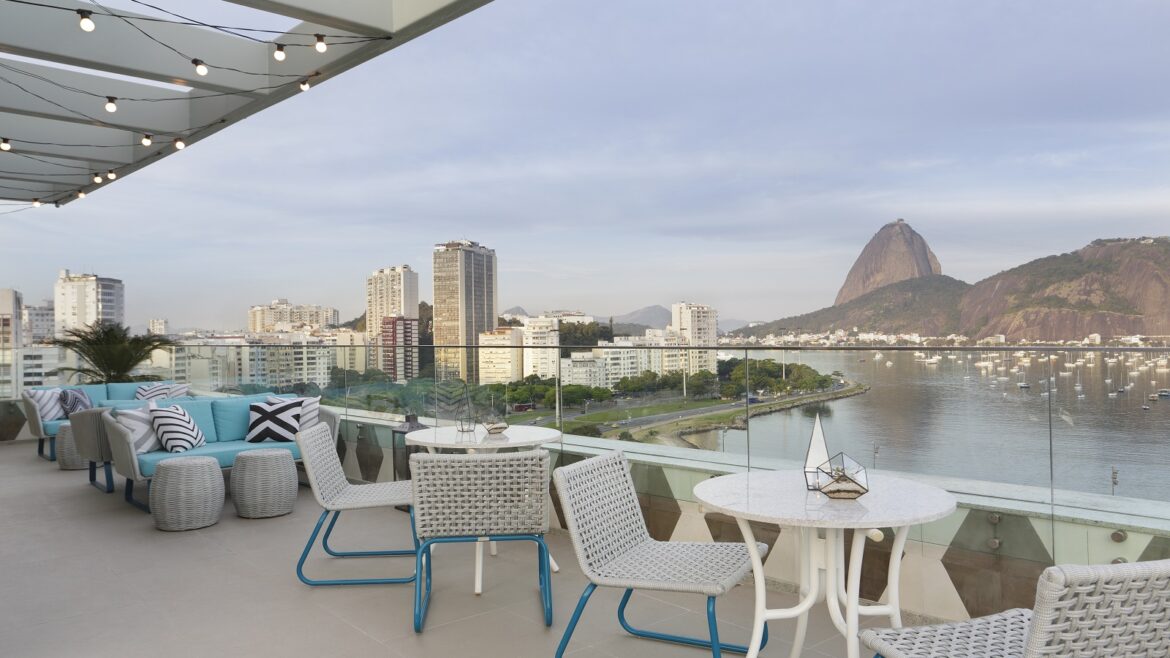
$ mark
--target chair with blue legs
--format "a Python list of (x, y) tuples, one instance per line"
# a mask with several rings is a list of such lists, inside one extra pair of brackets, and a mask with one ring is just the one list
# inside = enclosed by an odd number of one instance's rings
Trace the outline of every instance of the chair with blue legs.
[[(714, 658), (720, 658), (723, 651), (746, 653), (747, 647), (720, 642), (716, 614), (716, 599), (739, 583), (751, 570), (747, 544), (726, 542), (666, 542), (653, 540), (649, 535), (625, 457), (620, 450), (555, 469), (554, 479), (566, 522), (582, 572), (590, 581), (581, 596), (555, 654), (559, 658), (563, 655), (589, 599), (598, 586), (624, 589), (618, 612), (618, 620), (624, 630), (637, 637), (710, 649)], [(626, 620), (625, 611), (634, 589), (705, 594), (709, 639), (666, 634), (635, 628)], [(763, 642), (767, 644), (768, 630), (765, 624)], [(759, 544), (761, 555), (768, 549), (764, 544)]]
[(411, 505), (411, 483), (407, 481), (353, 484), (348, 481), (342, 468), (331, 428), (328, 423), (321, 422), (295, 436), (313, 494), (323, 510), (299, 559), (296, 569), (298, 578), (307, 585), (316, 586), (398, 584), (410, 583), (415, 580), (415, 575), (391, 578), (342, 579), (310, 579), (304, 573), (304, 565), (328, 517), (329, 521), (321, 541), (322, 547), (328, 555), (339, 558), (364, 557), (415, 556), (418, 542), (414, 535), (413, 508), (411, 514), (412, 538), (415, 549), (406, 549), (367, 551), (337, 551), (330, 546), (329, 539), (342, 511), (385, 507), (389, 508)]
[(65, 411), (59, 402), (60, 389), (30, 389), (22, 392), (21, 396), (22, 408), (27, 422), (29, 433), (38, 440), (37, 451), (38, 456), (49, 461), (56, 461), (56, 436), (59, 428), (68, 421)]
[(422, 632), (432, 591), (432, 546), (443, 543), (470, 543), (487, 540), (500, 542), (531, 541), (537, 546), (538, 582), (545, 626), (551, 625), (553, 616), (549, 553), (543, 537), (548, 525), (547, 504), (549, 453), (544, 450), (529, 450), (513, 453), (491, 454), (415, 454), (410, 457), (416, 527), (420, 544), (417, 552), (414, 609), (414, 631)]

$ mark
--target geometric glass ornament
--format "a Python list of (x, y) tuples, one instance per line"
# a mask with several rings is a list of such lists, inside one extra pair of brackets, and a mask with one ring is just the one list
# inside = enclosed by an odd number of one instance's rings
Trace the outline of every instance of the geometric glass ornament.
[(820, 465), (817, 470), (818, 484), (818, 489), (829, 498), (842, 499), (855, 499), (868, 492), (868, 480), (865, 468), (860, 464), (843, 452), (835, 455)]
[(816, 416), (814, 426), (805, 460), (804, 471), (807, 490), (814, 491), (819, 490), (818, 471), (819, 466), (829, 460), (829, 456), (821, 424), (819, 412)]

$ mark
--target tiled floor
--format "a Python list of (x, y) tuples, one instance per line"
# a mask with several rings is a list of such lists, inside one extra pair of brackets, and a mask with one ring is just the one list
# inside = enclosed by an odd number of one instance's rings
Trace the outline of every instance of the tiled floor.
[[(185, 656), (473, 656), (477, 658), (552, 656), (584, 583), (566, 535), (550, 534), (549, 546), (563, 569), (553, 577), (555, 613), (552, 629), (541, 623), (532, 545), (501, 545), (499, 557), (488, 558), (483, 596), (472, 595), (472, 547), (444, 545), (436, 550), (434, 594), (424, 634), (411, 631), (411, 585), (311, 588), (298, 582), (293, 567), (320, 511), (307, 487), (301, 489), (295, 513), (275, 519), (249, 520), (237, 518), (229, 498), (219, 524), (198, 531), (167, 533), (154, 530), (150, 517), (122, 502), (122, 490), (106, 495), (86, 485), (85, 471), (64, 471), (36, 457), (33, 443), (0, 444), (0, 655), (9, 658), (44, 656), (176, 657)], [(599, 590), (593, 597), (570, 646), (571, 656), (655, 658), (711, 655), (706, 651), (632, 638), (615, 621), (619, 590)], [(702, 596), (636, 593), (629, 609), (630, 622), (655, 630), (703, 635), (705, 602)], [(403, 546), (409, 541), (407, 515), (393, 510), (344, 514), (333, 538), (338, 549)], [(413, 567), (411, 558), (330, 560), (318, 550), (306, 567), (311, 575), (340, 577), (406, 574)], [(753, 598), (750, 584), (720, 598), (720, 632), (725, 641), (745, 642)], [(820, 605), (812, 617), (805, 657), (844, 656), (844, 645)], [(761, 655), (787, 657), (793, 622), (771, 622), (772, 641)], [(791, 603), (791, 595), (770, 593), (770, 606)]]

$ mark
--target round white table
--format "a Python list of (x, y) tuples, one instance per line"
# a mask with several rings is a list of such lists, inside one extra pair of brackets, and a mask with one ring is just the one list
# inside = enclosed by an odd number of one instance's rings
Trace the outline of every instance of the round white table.
[[(477, 424), (474, 432), (460, 432), (456, 426), (449, 426), (421, 429), (406, 433), (405, 444), (424, 447), (431, 453), (444, 449), (464, 450), (470, 453), (484, 452), (489, 453), (508, 448), (533, 448), (560, 440), (562, 433), (557, 429), (533, 426), (509, 426), (501, 433), (489, 434), (483, 425)], [(478, 595), (482, 593), (483, 571), (483, 544), (488, 540), (484, 538), (476, 543), (474, 592)], [(553, 572), (559, 572), (559, 566), (550, 554), (550, 566)], [(497, 554), (496, 542), (491, 542), (490, 551), (493, 556)]]
[[(817, 491), (808, 491), (801, 471), (754, 471), (711, 478), (694, 487), (694, 496), (705, 509), (734, 517), (748, 547), (752, 563), (755, 589), (755, 614), (747, 658), (758, 656), (765, 621), (798, 618), (791, 656), (797, 658), (802, 650), (811, 606), (825, 600), (833, 624), (846, 639), (848, 658), (859, 658), (859, 615), (886, 615), (893, 627), (901, 627), (899, 587), (900, 563), (910, 527), (947, 517), (956, 509), (956, 499), (943, 489), (909, 480), (876, 474), (869, 475), (869, 492), (855, 500), (831, 499)], [(791, 608), (767, 609), (764, 568), (749, 521), (775, 524), (798, 529), (800, 550), (800, 601)], [(867, 535), (880, 535), (880, 528), (894, 528), (895, 534), (890, 557), (887, 584), (887, 603), (883, 605), (859, 605), (861, 567)], [(847, 577), (844, 573), (846, 529), (854, 529)], [(824, 540), (817, 538), (819, 528), (824, 530)]]

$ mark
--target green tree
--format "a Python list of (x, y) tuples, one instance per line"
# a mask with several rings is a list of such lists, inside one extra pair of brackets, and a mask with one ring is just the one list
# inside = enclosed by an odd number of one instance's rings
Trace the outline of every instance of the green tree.
[(690, 375), (687, 379), (687, 384), (688, 394), (692, 397), (698, 398), (709, 397), (714, 393), (717, 382), (717, 376), (709, 371), (700, 371)]
[(62, 367), (59, 371), (77, 374), (82, 381), (97, 383), (128, 382), (142, 380), (130, 373), (148, 359), (154, 350), (172, 346), (177, 343), (167, 337), (156, 335), (131, 335), (128, 327), (117, 323), (98, 322), (81, 329), (68, 330), (65, 337), (51, 340), (51, 344), (74, 352), (81, 360), (82, 368)]
[(618, 434), (618, 439), (622, 441), (633, 441), (633, 435), (627, 430), (623, 430)]
[(608, 325), (600, 325), (596, 322), (586, 324), (565, 322), (560, 324), (559, 335), (562, 357), (567, 359), (572, 351), (587, 351), (597, 346), (598, 341), (612, 341), (613, 337), (612, 328)]

